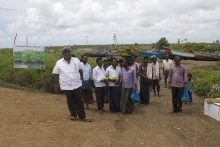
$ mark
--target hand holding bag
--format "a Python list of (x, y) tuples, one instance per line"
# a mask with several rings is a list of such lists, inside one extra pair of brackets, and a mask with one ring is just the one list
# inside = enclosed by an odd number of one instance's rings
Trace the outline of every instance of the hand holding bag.
[(190, 100), (188, 92), (185, 88), (184, 91), (182, 95), (181, 100), (183, 102), (190, 102)]
[(133, 103), (140, 103), (140, 98), (136, 91), (137, 90), (133, 90), (132, 95), (131, 93), (130, 97)]

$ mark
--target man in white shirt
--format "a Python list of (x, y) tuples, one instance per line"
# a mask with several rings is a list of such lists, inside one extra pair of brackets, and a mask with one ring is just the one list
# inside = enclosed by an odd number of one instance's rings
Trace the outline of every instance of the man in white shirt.
[(92, 88), (92, 82), (91, 84), (92, 77), (92, 73), (90, 64), (87, 63), (88, 59), (89, 58), (85, 55), (82, 55), (82, 63), (81, 61), (82, 65), (83, 74), (82, 89), (82, 93), (84, 101), (86, 104), (86, 109), (89, 109), (89, 105), (87, 104), (89, 104), (90, 96), (90, 92)]
[(173, 64), (173, 62), (170, 58), (169, 60), (169, 55), (167, 54), (166, 53), (165, 60), (163, 60), (162, 65), (163, 70), (163, 74), (165, 77), (165, 88), (167, 88), (167, 80), (169, 73), (170, 68)]
[(121, 72), (121, 69), (117, 66), (118, 62), (117, 59), (113, 58), (111, 63), (112, 65), (107, 68), (106, 71), (106, 76), (108, 77), (108, 81), (109, 95), (110, 102), (109, 106), (111, 111), (115, 113), (118, 112), (120, 112), (120, 97), (119, 84)]
[(104, 101), (105, 91), (106, 81), (104, 79), (105, 75), (105, 71), (102, 65), (102, 58), (98, 57), (96, 60), (97, 65), (93, 70), (93, 77), (95, 88), (96, 99), (98, 108), (99, 114), (103, 114), (104, 108), (103, 110), (104, 106)]
[(75, 120), (78, 114), (79, 119), (80, 119), (87, 122), (91, 122), (91, 120), (87, 118), (86, 117), (84, 109), (84, 104), (82, 98), (82, 88), (81, 90), (82, 82), (83, 78), (82, 65), (78, 59), (74, 57), (71, 57), (70, 52), (70, 48), (63, 48), (62, 51), (63, 58), (57, 61), (52, 73), (54, 74), (54, 88), (55, 93), (58, 93), (58, 83), (60, 83), (60, 89), (65, 93), (67, 100), (68, 108), (71, 114), (70, 115), (70, 120)]

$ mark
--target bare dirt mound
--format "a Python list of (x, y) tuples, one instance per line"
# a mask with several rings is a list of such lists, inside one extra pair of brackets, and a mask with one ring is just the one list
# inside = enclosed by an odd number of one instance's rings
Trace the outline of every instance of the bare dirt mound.
[[(169, 147), (174, 146), (180, 146), (184, 147), (193, 146), (199, 146), (203, 147), (212, 146), (219, 146), (220, 123), (203, 114), (203, 100), (193, 93), (193, 102), (191, 105), (187, 104), (183, 104), (183, 111), (182, 116), (167, 113), (172, 109), (171, 98), (171, 92), (169, 89), (163, 88), (163, 82), (161, 82), (161, 97), (157, 98), (151, 93), (150, 105), (145, 105), (135, 104), (135, 108), (133, 113), (129, 115), (123, 116), (120, 113), (114, 114), (108, 111), (109, 104), (105, 104), (105, 109), (107, 112), (102, 115), (98, 115), (96, 104), (91, 104), (90, 106), (91, 110), (85, 110), (88, 117), (93, 119), (93, 122), (89, 123), (80, 121), (69, 121), (69, 113), (67, 107), (65, 95), (59, 95), (36, 93), (26, 91), (0, 88), (0, 109), (0, 147), (13, 146), (19, 147), (22, 146), (40, 146), (59, 146), (90, 147), (113, 146), (111, 147), (126, 146), (132, 147), (147, 146), (165, 146)], [(215, 63), (209, 62), (202, 62), (200, 65), (200, 61), (183, 61), (187, 68), (190, 68), (207, 65), (212, 65)]]

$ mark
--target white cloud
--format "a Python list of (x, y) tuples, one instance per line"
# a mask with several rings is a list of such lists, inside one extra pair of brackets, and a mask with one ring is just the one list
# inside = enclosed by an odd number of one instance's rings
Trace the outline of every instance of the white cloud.
[[(78, 44), (85, 43), (85, 34), (87, 34), (90, 43), (98, 44), (107, 43), (112, 43), (112, 37), (116, 32), (119, 43), (135, 43), (133, 42), (148, 43), (159, 40), (162, 37), (167, 37), (169, 42), (175, 42), (179, 38), (189, 38), (188, 41), (212, 42), (220, 37), (220, 3), (216, 0), (193, 0), (189, 1), (181, 0), (176, 1), (170, 0), (165, 1), (161, 0), (148, 1), (144, 0), (125, 0), (84, 0), (80, 1), (76, 0), (29, 0), (29, 3), (22, 4), (20, 0), (19, 1), (22, 6), (17, 7), (11, 3), (11, 9), (18, 9), (27, 13), (19, 13), (16, 18), (9, 21), (7, 17), (0, 16), (6, 22), (4, 26), (0, 25), (0, 35), (6, 38), (12, 38), (16, 32), (22, 36), (29, 36), (34, 41), (39, 43), (43, 42), (53, 42), (62, 45), (63, 41), (57, 41), (60, 40), (66, 40), (63, 42), (73, 39), (77, 45)], [(9, 3), (0, 3), (9, 8)]]
[(4, 33), (3, 33), (0, 29), (0, 36), (2, 36), (6, 34)]

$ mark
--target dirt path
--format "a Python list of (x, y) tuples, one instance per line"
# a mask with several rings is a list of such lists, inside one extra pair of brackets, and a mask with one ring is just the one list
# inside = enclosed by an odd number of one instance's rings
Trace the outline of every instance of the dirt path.
[[(108, 111), (102, 115), (99, 115), (95, 103), (90, 105), (91, 110), (85, 110), (88, 117), (93, 119), (93, 122), (89, 123), (83, 122), (79, 120), (75, 121), (69, 121), (69, 113), (67, 107), (65, 95), (59, 95), (36, 93), (26, 91), (0, 88), (0, 109), (0, 147), (5, 147), (12, 146), (21, 147), (28, 146), (32, 147), (39, 146), (39, 147), (46, 146), (62, 146), (66, 147), (70, 146), (77, 147), (102, 147), (106, 146), (119, 147), (125, 146), (132, 147), (148, 147), (159, 146), (168, 147), (177, 146), (181, 147), (198, 146), (202, 147), (213, 146), (219, 146), (220, 142), (219, 138), (220, 134), (220, 123), (203, 114), (203, 101), (193, 93), (193, 102), (191, 105), (187, 104), (183, 104), (183, 114), (180, 118), (175, 114), (169, 114), (168, 112), (172, 109), (171, 100), (171, 94), (170, 90), (163, 88), (165, 86), (161, 82), (161, 97), (159, 98), (153, 97), (153, 92), (151, 95), (150, 105), (146, 106), (145, 105), (135, 104), (135, 108), (133, 113), (122, 117), (120, 113), (114, 114)], [(187, 68), (191, 69), (194, 67), (214, 65), (214, 62), (188, 61), (183, 61)], [(108, 104), (105, 104), (105, 109), (108, 110)]]

